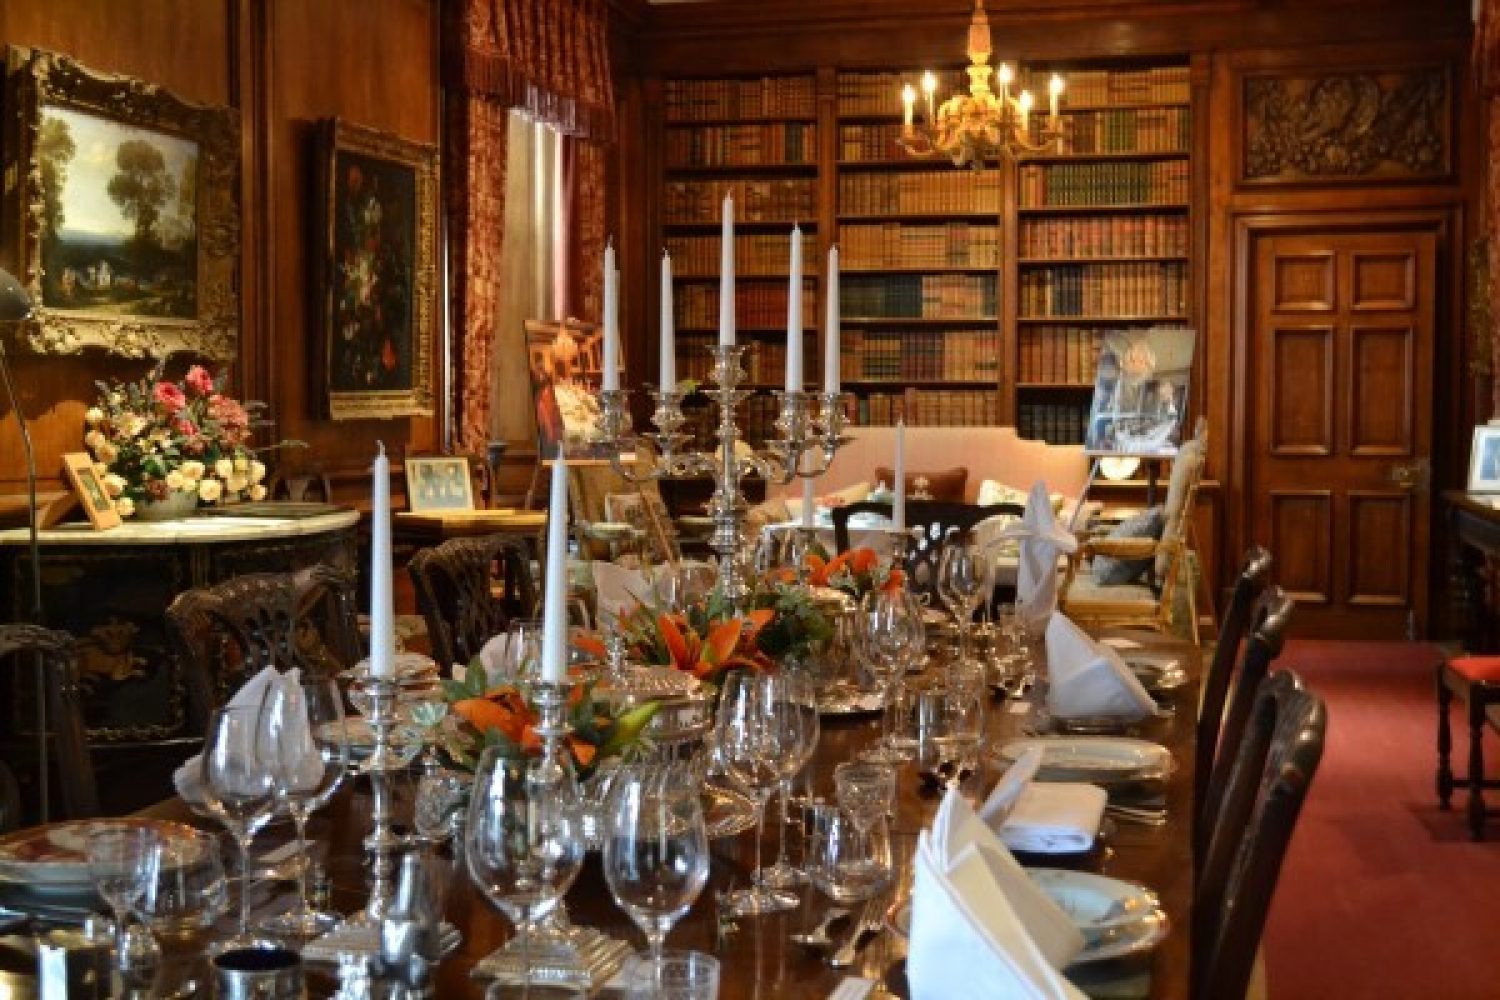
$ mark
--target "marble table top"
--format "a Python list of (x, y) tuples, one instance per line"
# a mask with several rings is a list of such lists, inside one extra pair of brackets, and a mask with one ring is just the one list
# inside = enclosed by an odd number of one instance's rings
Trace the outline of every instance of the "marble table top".
[[(352, 509), (303, 518), (259, 517), (242, 517), (230, 515), (203, 515), (174, 520), (150, 522), (128, 520), (114, 528), (96, 531), (87, 522), (63, 524), (39, 532), (39, 543), (46, 546), (149, 546), (217, 544), (274, 539), (321, 534), (348, 528), (358, 523), (359, 513)], [(0, 531), (0, 546), (22, 546), (28, 544), (28, 533), (25, 527)]]

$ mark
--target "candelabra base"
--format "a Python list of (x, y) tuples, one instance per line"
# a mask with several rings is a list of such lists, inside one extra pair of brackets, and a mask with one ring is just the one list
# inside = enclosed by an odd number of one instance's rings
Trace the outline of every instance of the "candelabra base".
[(473, 971), (474, 977), (491, 979), (499, 985), (516, 986), (524, 985), (564, 987), (592, 994), (614, 977), (634, 951), (629, 943), (611, 937), (596, 929), (570, 925), (564, 913), (551, 923), (544, 922), (522, 932), (530, 935), (530, 942), (523, 942), (519, 935), (478, 963)]

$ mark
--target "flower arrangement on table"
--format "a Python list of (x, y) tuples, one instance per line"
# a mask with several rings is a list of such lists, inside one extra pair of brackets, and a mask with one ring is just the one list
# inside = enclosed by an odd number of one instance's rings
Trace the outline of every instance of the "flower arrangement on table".
[(890, 558), (881, 556), (871, 548), (860, 547), (844, 551), (831, 558), (820, 552), (809, 552), (804, 559), (808, 586), (832, 588), (848, 595), (857, 603), (876, 590), (891, 593), (899, 591), (906, 583), (905, 570), (895, 566)]
[[(100, 468), (102, 478), (120, 516), (131, 517), (142, 504), (164, 502), (176, 494), (190, 494), (202, 503), (211, 504), (243, 497), (253, 501), (264, 499), (266, 467), (247, 443), (265, 406), (259, 402), (242, 403), (225, 393), (225, 375), (216, 376), (196, 364), (177, 382), (162, 379), (160, 367), (138, 382), (97, 383), (100, 393), (97, 403), (87, 411), (84, 441)], [(279, 447), (298, 443), (283, 441)]]

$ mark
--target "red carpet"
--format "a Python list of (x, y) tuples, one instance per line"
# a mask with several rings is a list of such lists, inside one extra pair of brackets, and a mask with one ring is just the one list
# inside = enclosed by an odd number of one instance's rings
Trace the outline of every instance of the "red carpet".
[[(1432, 666), (1439, 654), (1433, 647), (1418, 644), (1302, 641), (1290, 644), (1284, 657), (1329, 704), (1329, 743), (1282, 873), (1264, 941), (1269, 992), (1273, 1000), (1395, 998), (1462, 1000), (1500, 997), (1500, 973), (1495, 956), (1500, 934), (1500, 816), (1491, 821), (1488, 842), (1470, 842), (1460, 793), (1451, 812), (1439, 812), (1434, 791), (1435, 723)], [(1455, 760), (1462, 770), (1467, 754), (1466, 722), (1454, 711)], [(1500, 770), (1500, 740), (1485, 746), (1491, 775)], [(1500, 790), (1488, 795), (1493, 808), (1500, 810)]]

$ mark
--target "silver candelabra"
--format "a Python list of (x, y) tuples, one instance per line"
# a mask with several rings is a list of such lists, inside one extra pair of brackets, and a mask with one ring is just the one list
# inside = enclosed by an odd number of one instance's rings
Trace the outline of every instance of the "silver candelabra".
[(719, 557), (718, 591), (733, 607), (743, 611), (748, 588), (740, 561), (742, 527), (747, 507), (740, 483), (754, 475), (770, 484), (785, 485), (797, 477), (817, 477), (827, 470), (839, 447), (846, 442), (841, 392), (775, 391), (779, 404), (775, 438), (758, 450), (736, 448), (741, 439), (735, 409), (755, 392), (741, 387), (746, 378), (740, 363), (745, 347), (717, 345), (708, 348), (714, 357), (705, 394), (718, 405), (717, 446), (711, 451), (688, 451), (682, 402), (686, 394), (674, 388), (661, 387), (648, 390), (656, 405), (651, 420), (657, 430), (642, 434), (656, 446), (646, 471), (627, 467), (619, 455), (635, 437), (629, 410), (629, 389), (603, 391), (602, 435), (611, 443), (612, 466), (629, 481), (707, 474), (713, 476), (716, 486), (707, 510), (715, 524), (708, 544)]

